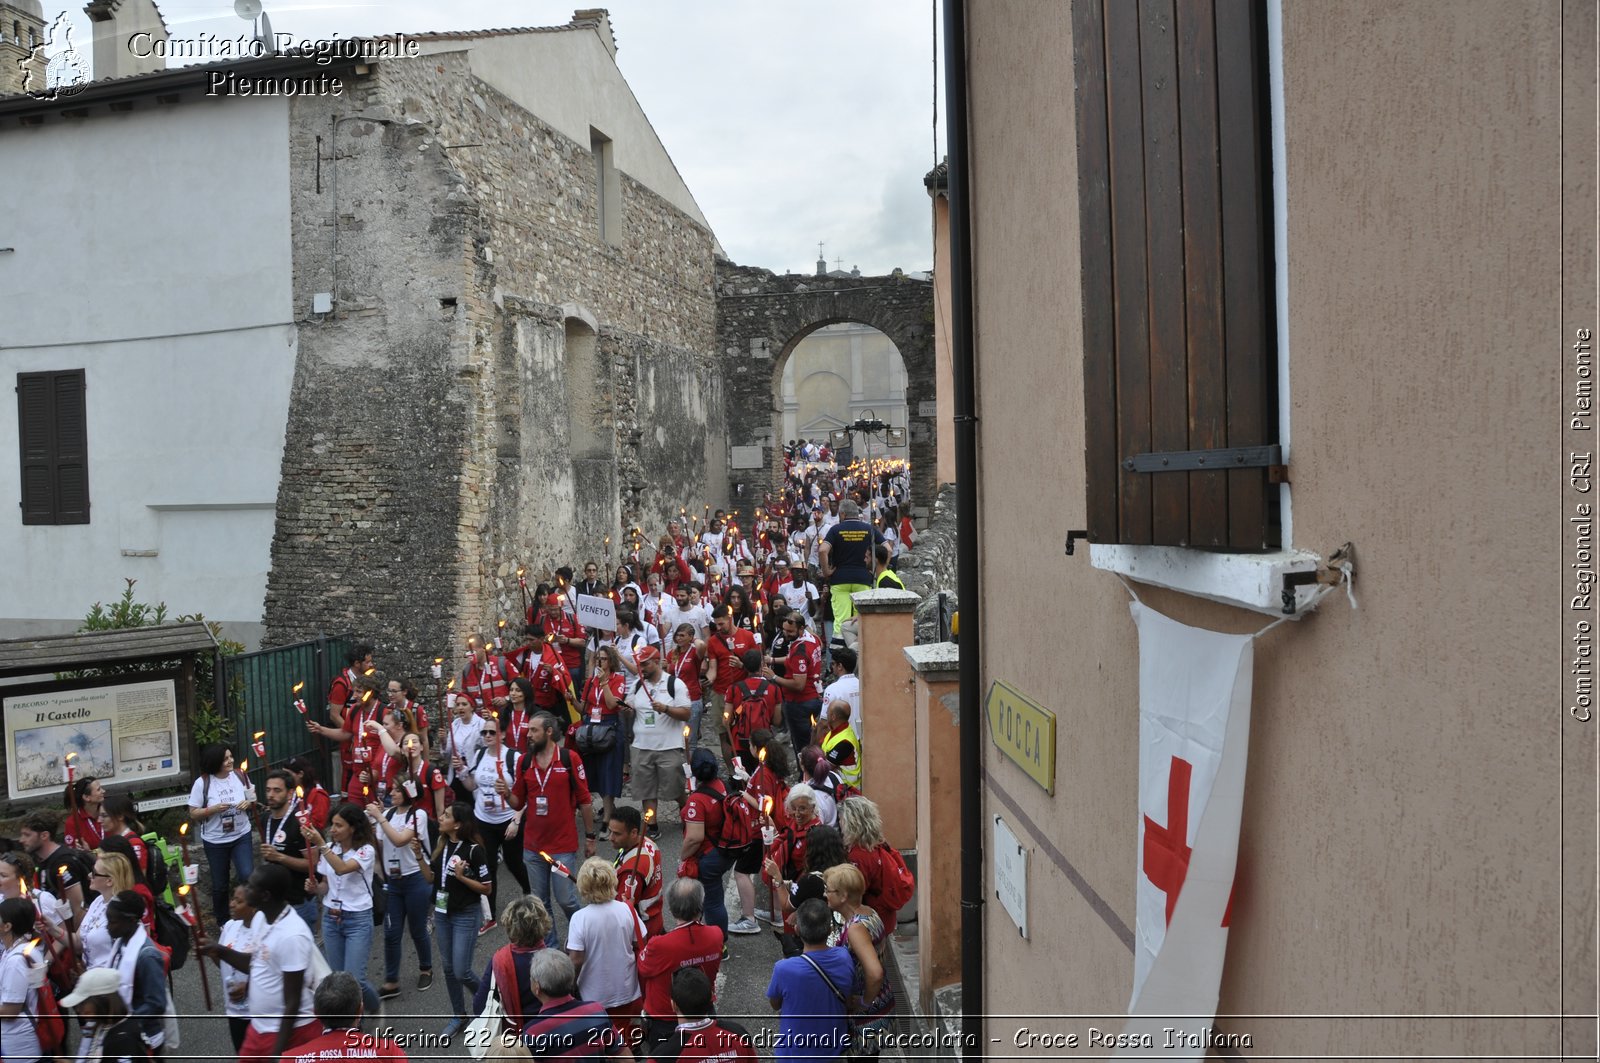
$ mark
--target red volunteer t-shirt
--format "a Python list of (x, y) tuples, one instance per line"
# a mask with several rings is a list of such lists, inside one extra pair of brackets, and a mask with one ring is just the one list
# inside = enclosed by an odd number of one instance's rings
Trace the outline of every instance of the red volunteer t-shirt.
[(648, 935), (653, 936), (660, 934), (664, 928), (661, 899), (663, 880), (660, 849), (650, 838), (644, 838), (638, 847), (630, 851), (616, 865), (618, 884), (616, 897), (633, 907), (643, 921)]
[(672, 975), (678, 970), (691, 967), (700, 967), (714, 987), (720, 966), (724, 935), (719, 928), (698, 922), (681, 925), (669, 932), (651, 937), (640, 954), (637, 963), (644, 994), (644, 1011), (653, 1018), (668, 1019), (675, 1014), (670, 992)]
[(348, 1059), (406, 1061), (408, 1057), (396, 1042), (352, 1029), (330, 1030), (288, 1052), (282, 1058), (283, 1063), (321, 1063), (327, 1061)]
[(676, 1058), (677, 1063), (729, 1063), (747, 1060), (754, 1063), (758, 1058), (748, 1034), (729, 1029), (719, 1020), (708, 1018), (699, 1023), (678, 1027), (683, 1040), (682, 1048)]
[(528, 756), (513, 788), (513, 804), (524, 809), (523, 846), (529, 852), (547, 852), (553, 855), (580, 851), (575, 815), (580, 807), (587, 806), (592, 800), (582, 759), (576, 751), (566, 751), (565, 756), (570, 759), (571, 771), (563, 764), (563, 751), (556, 748), (547, 767), (541, 767), (535, 754)]
[(690, 702), (702, 699), (703, 694), (701, 680), (701, 658), (698, 649), (692, 645), (685, 651), (679, 651), (675, 649), (668, 670), (685, 689)]
[(817, 675), (820, 670), (820, 644), (808, 634), (792, 643), (786, 658), (786, 678), (804, 677), (805, 684), (798, 690), (783, 688), (783, 700), (787, 702), (803, 702), (816, 700), (820, 697), (816, 683)]
[(758, 644), (751, 632), (741, 629), (735, 629), (734, 633), (726, 638), (716, 631), (710, 634), (707, 641), (709, 658), (716, 663), (717, 671), (716, 678), (712, 685), (716, 693), (725, 697), (733, 684), (744, 678), (747, 674), (739, 660), (744, 652), (758, 648)]

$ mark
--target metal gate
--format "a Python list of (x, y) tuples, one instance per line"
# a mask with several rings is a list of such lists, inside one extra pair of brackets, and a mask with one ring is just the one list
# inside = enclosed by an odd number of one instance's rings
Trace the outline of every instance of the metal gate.
[[(259, 790), (268, 771), (280, 767), (299, 755), (307, 758), (317, 770), (319, 780), (331, 792), (338, 788), (336, 748), (324, 739), (307, 732), (306, 719), (295, 706), (296, 697), (304, 700), (310, 717), (326, 724), (326, 696), (333, 678), (343, 666), (351, 641), (350, 637), (324, 637), (247, 654), (223, 658), (227, 715), (235, 724), (236, 759), (249, 762), (249, 774)], [(258, 756), (251, 747), (259, 732), (267, 756)], [(303, 683), (297, 695), (294, 686)]]

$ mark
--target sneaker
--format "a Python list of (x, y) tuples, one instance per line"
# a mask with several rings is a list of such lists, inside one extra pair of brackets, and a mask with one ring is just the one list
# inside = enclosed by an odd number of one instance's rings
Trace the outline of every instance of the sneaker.
[(480, 927), (478, 934), (480, 936), (484, 935), (497, 926), (497, 920), (491, 919), (483, 923)]
[(729, 959), (730, 953), (726, 938), (722, 947), (720, 959), (725, 962)]
[(463, 1030), (467, 1024), (467, 1020), (465, 1016), (457, 1016), (448, 1024), (443, 1029), (440, 1036), (447, 1041)]
[(379, 999), (384, 1000), (393, 999), (399, 996), (401, 991), (398, 984), (382, 986), (379, 991)]
[(771, 924), (774, 920), (771, 911), (766, 909), (756, 908), (753, 914), (754, 919), (763, 922)]
[(729, 925), (728, 930), (729, 934), (750, 935), (761, 933), (761, 928), (755, 919), (750, 917), (745, 917)]
[(431, 970), (425, 970), (420, 973), (418, 978), (417, 985), (418, 990), (426, 990), (430, 988), (433, 983), (433, 974)]

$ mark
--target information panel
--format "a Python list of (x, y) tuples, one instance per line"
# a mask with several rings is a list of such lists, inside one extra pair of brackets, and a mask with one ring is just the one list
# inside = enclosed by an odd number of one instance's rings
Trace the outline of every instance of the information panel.
[(69, 753), (74, 777), (92, 775), (108, 782), (144, 784), (180, 774), (175, 682), (171, 678), (114, 685), (29, 693), (3, 697), (5, 742), (8, 764), (8, 792), (11, 800), (58, 795), (67, 779)]

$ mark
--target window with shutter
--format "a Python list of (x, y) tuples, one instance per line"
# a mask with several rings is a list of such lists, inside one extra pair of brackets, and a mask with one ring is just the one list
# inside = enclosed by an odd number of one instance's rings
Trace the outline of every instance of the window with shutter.
[(1280, 546), (1275, 475), (1278, 468), (1271, 242), (1270, 128), (1265, 53), (1265, 10), (1259, 0), (1073, 0), (1084, 332), (1087, 525), (1090, 542), (1261, 551)]
[(22, 524), (29, 525), (89, 524), (89, 501), (85, 377), (83, 369), (54, 372), (20, 373), (17, 378)]

